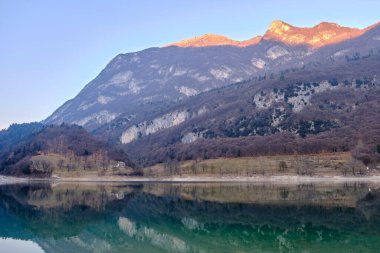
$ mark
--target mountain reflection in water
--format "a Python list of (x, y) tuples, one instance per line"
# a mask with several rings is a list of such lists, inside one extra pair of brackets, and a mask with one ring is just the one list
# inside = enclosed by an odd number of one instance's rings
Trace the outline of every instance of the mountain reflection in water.
[(79, 253), (84, 252), (256, 252), (377, 252), (380, 247), (380, 186), (354, 183), (329, 185), (319, 184), (291, 185), (219, 183), (197, 184), (186, 183), (112, 184), (75, 183), (70, 184), (29, 184), (0, 186), (0, 237), (0, 252), (10, 252), (9, 242), (30, 243), (37, 244), (45, 252)]

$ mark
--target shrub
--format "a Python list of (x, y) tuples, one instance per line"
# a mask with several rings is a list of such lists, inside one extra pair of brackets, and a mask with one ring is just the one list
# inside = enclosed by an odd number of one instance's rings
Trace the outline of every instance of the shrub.
[(356, 147), (352, 150), (352, 156), (356, 159), (362, 162), (363, 162), (364, 165), (367, 166), (371, 163), (376, 161), (377, 156), (375, 152), (372, 150), (366, 145), (360, 141), (359, 142)]
[(285, 161), (280, 161), (279, 164), (279, 171), (284, 172), (288, 167)]

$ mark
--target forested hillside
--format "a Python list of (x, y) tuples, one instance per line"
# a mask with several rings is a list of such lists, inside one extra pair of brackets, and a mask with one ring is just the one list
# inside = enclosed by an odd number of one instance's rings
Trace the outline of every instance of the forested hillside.
[[(133, 173), (132, 167), (135, 167), (124, 151), (116, 148), (97, 140), (86, 132), (82, 127), (71, 125), (63, 125), (59, 126), (47, 126), (12, 145), (6, 150), (0, 153), (0, 172), (3, 174), (41, 176), (50, 176), (57, 171), (65, 171), (69, 173), (74, 174), (81, 172), (95, 172), (99, 174), (107, 174), (107, 171), (114, 169), (112, 172), (116, 174)], [(123, 166), (116, 166), (119, 162), (123, 162)], [(13, 131), (13, 128), (7, 131)]]

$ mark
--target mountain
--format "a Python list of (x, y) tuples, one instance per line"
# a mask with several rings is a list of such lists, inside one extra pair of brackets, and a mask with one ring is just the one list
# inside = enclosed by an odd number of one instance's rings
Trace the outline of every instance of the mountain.
[(320, 47), (341, 42), (350, 39), (357, 37), (363, 34), (367, 31), (371, 29), (376, 25), (363, 29), (344, 27), (334, 23), (324, 22), (310, 28), (304, 28), (296, 27), (279, 20), (275, 20), (271, 24), (267, 32), (262, 36), (257, 36), (244, 41), (236, 41), (221, 35), (209, 34), (188, 39), (167, 45), (167, 46), (190, 47), (203, 47), (227, 45), (241, 47), (245, 47), (258, 44), (263, 40), (274, 40), (282, 42), (289, 45), (307, 45), (313, 47)]
[(286, 154), (303, 154), (325, 152), (343, 152), (354, 150), (361, 141), (369, 146), (365, 152), (369, 162), (380, 160), (375, 148), (380, 146), (380, 82), (377, 78), (380, 74), (380, 55), (374, 55), (339, 63), (333, 62), (329, 64), (291, 71), (278, 75), (268, 76), (213, 90), (190, 98), (179, 103), (168, 111), (157, 117), (148, 117), (145, 121), (130, 126), (125, 131), (118, 131), (122, 129), (116, 121), (97, 130), (96, 134), (106, 135), (107, 139), (119, 140), (126, 145), (126, 150), (137, 162), (146, 166), (171, 160), (207, 159), (221, 157), (231, 157)]
[(370, 27), (364, 29), (360, 29), (344, 27), (334, 23), (323, 22), (313, 27), (309, 28), (303, 28), (295, 27), (284, 22), (276, 20), (277, 21), (273, 21), (269, 29), (265, 34), (263, 38), (265, 40), (275, 40), (283, 42), (290, 45), (307, 45), (313, 47), (322, 47), (328, 45), (334, 44), (350, 39), (357, 37), (363, 34), (372, 28)]
[(226, 45), (231, 46), (244, 47), (252, 45), (258, 44), (262, 38), (262, 36), (257, 36), (251, 39), (244, 41), (236, 41), (221, 35), (209, 34), (205, 34), (205, 35), (183, 40), (178, 42), (167, 45), (167, 46), (188, 47), (200, 47), (219, 46)]
[(289, 45), (307, 45), (313, 47), (321, 47), (341, 42), (346, 40), (355, 38), (363, 34), (367, 31), (371, 29), (376, 25), (361, 29), (344, 27), (334, 23), (323, 22), (313, 27), (307, 28), (309, 27), (303, 28), (293, 26), (280, 20), (274, 20), (271, 24), (267, 32), (262, 36), (257, 36), (244, 41), (236, 41), (221, 35), (209, 34), (188, 39), (167, 45), (167, 46), (188, 47), (193, 47), (228, 46), (245, 47), (258, 44), (263, 40), (273, 40), (282, 42)]
[(123, 144), (127, 152), (139, 165), (144, 166), (173, 159), (182, 160), (226, 156), (230, 157), (269, 154), (283, 154), (344, 151), (354, 150), (359, 141), (364, 141), (371, 161), (376, 161), (375, 147), (380, 144), (378, 129), (379, 102), (380, 26), (376, 24), (364, 29), (349, 28), (325, 22), (310, 28), (299, 28), (280, 21), (274, 21), (263, 36), (246, 41), (238, 42), (219, 35), (207, 35), (190, 39), (159, 48), (151, 48), (139, 52), (118, 55), (111, 63), (73, 99), (67, 102), (43, 122), (53, 124), (68, 123), (82, 125), (100, 139), (115, 144)]
[(311, 28), (297, 28), (280, 21), (274, 21), (263, 37), (256, 37), (250, 40), (241, 42), (234, 41), (225, 37), (210, 34), (159, 48), (151, 48), (138, 52), (117, 55), (95, 79), (85, 86), (83, 90), (74, 98), (68, 101), (43, 122), (47, 124), (61, 124), (62, 122), (81, 125), (90, 130), (96, 129), (103, 125), (116, 120), (126, 126), (144, 121), (146, 117), (160, 114), (179, 101), (213, 89), (267, 74), (276, 73), (293, 68), (300, 68), (314, 64), (323, 64), (330, 61), (344, 61), (348, 58), (377, 53), (379, 49), (379, 31), (378, 24), (362, 30), (342, 27), (328, 23), (323, 23)]
[[(81, 127), (75, 125), (71, 126), (62, 124), (61, 126), (47, 126), (31, 133), (4, 149), (0, 153), (0, 174), (40, 176), (51, 176), (52, 173), (75, 173), (79, 176), (80, 174), (94, 172), (102, 172), (106, 175), (108, 168), (119, 169), (112, 165), (123, 161), (126, 166), (125, 171), (135, 166), (129, 159), (125, 152), (98, 140), (89, 134)], [(8, 134), (14, 132), (13, 126), (8, 130)], [(28, 129), (30, 129), (35, 126), (31, 124)], [(26, 133), (25, 126), (24, 129), (23, 133)], [(115, 172), (120, 173), (121, 171)]]

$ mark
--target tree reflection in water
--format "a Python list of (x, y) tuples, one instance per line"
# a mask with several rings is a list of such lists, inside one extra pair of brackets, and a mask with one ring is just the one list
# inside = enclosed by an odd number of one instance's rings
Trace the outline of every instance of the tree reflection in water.
[(376, 252), (380, 245), (380, 191), (378, 186), (358, 183), (329, 185), (319, 184), (290, 185), (221, 183), (203, 184), (180, 183), (170, 184), (99, 184), (40, 184), (6, 185), (0, 186), (0, 236), (9, 239), (31, 240), (36, 243), (46, 252), (301, 252)]

